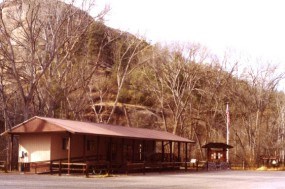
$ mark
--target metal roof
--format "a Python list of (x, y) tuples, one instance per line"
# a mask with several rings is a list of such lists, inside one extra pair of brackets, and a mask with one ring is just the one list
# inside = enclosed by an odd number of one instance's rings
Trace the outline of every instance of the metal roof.
[(34, 133), (49, 132), (69, 132), (75, 134), (84, 134), (97, 135), (118, 137), (127, 138), (146, 139), (153, 140), (174, 141), (181, 142), (194, 143), (194, 141), (173, 134), (168, 132), (141, 128), (136, 128), (120, 126), (107, 124), (101, 124), (97, 123), (76, 121), (52, 118), (36, 116), (12, 128), (12, 130), (5, 133), (12, 134)]

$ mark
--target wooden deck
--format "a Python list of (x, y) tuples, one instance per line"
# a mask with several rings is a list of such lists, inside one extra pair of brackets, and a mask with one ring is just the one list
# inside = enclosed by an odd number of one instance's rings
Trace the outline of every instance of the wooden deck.
[(7, 172), (7, 165), (6, 161), (0, 161), (0, 169), (4, 171), (5, 172)]
[(149, 172), (158, 172), (169, 171), (186, 170), (184, 171), (190, 170), (191, 166), (189, 162), (188, 163), (182, 162), (132, 162), (120, 163), (105, 161), (94, 161), (90, 160), (86, 161), (80, 161), (79, 159), (76, 161), (72, 161), (72, 163), (68, 163), (66, 159), (59, 160), (47, 161), (29, 163), (29, 166), (24, 166), (27, 167), (26, 171), (30, 171), (38, 174), (42, 173), (59, 174), (57, 175), (66, 174), (78, 173), (85, 174), (87, 178), (91, 174), (95, 175), (100, 174), (124, 174), (137, 173), (141, 173), (145, 174)]
[(194, 160), (192, 159), (188, 162), (172, 162), (168, 161), (162, 162), (153, 161), (147, 162), (148, 161), (140, 162), (126, 162), (124, 163), (112, 162), (104, 160), (98, 160), (93, 157), (86, 157), (84, 161), (82, 158), (73, 158), (70, 164), (66, 159), (62, 159), (50, 161), (36, 162), (30, 163), (23, 166), (25, 171), (29, 172), (33, 172), (37, 174), (42, 173), (59, 174), (57, 175), (66, 174), (70, 174), (77, 173), (84, 174), (87, 178), (90, 174), (95, 175), (122, 174), (139, 173), (145, 174), (151, 172), (176, 171), (196, 171), (203, 170), (207, 171), (216, 170), (224, 170), (229, 168), (229, 164), (225, 163), (218, 163), (203, 161)]

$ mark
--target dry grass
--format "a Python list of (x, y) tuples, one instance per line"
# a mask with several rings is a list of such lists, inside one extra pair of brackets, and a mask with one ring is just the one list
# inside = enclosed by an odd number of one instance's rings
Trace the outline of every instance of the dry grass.
[(281, 166), (283, 167), (270, 167), (262, 166), (258, 168), (255, 170), (260, 171), (284, 171), (285, 169), (285, 167)]
[(258, 168), (254, 167), (246, 167), (245, 169), (242, 167), (231, 167), (231, 170), (243, 170), (258, 171), (285, 171), (285, 167), (284, 166), (274, 167), (270, 167), (262, 166)]

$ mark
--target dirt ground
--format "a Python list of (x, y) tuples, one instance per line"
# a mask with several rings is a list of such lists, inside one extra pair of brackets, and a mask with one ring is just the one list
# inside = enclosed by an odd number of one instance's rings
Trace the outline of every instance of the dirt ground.
[(115, 189), (162, 189), (168, 188), (171, 189), (193, 189), (197, 188), (202, 189), (214, 188), (231, 189), (280, 189), (285, 188), (285, 171), (213, 171), (209, 172), (174, 173), (151, 173), (144, 175), (140, 174), (134, 175), (119, 175), (108, 177), (96, 177), (86, 178), (82, 175), (78, 176), (73, 175), (69, 176), (23, 174), (17, 173), (0, 173), (0, 189), (28, 189), (32, 188), (43, 189), (66, 189), (64, 188), (73, 189), (78, 188)]

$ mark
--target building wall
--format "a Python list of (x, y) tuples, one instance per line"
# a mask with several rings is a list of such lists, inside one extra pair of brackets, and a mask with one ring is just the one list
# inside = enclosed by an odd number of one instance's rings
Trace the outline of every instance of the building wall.
[[(153, 141), (146, 141), (129, 139), (104, 137), (103, 136), (97, 137), (99, 136), (88, 136), (86, 141), (91, 140), (95, 143), (94, 147), (95, 146), (93, 153), (86, 150), (86, 155), (88, 156), (93, 155), (97, 156), (97, 152), (98, 154), (98, 160), (105, 160), (110, 161), (112, 158), (112, 162), (122, 163), (123, 162), (133, 162), (131, 161), (137, 162), (147, 160), (151, 158), (151, 157), (155, 152), (155, 142)], [(142, 146), (145, 145), (145, 148)]]
[[(63, 147), (63, 140), (67, 140), (65, 141), (68, 142), (69, 135), (66, 133), (58, 133), (52, 135), (51, 148), (51, 159), (54, 160), (63, 159), (67, 159), (68, 155), (68, 151), (67, 147), (65, 150)], [(78, 157), (82, 157), (83, 155), (83, 147), (84, 143), (83, 136), (81, 135), (71, 135), (71, 158)]]
[(30, 162), (45, 161), (50, 160), (51, 140), (51, 136), (48, 134), (24, 134), (19, 137), (19, 162)]
[[(130, 161), (138, 162), (146, 160), (150, 160), (155, 152), (155, 145), (154, 141), (146, 141), (129, 139), (115, 138), (100, 136), (95, 136), (89, 135), (85, 136), (86, 142), (84, 147), (84, 135), (75, 135), (71, 134), (71, 158), (83, 158), (85, 150), (85, 157), (91, 157), (95, 161), (109, 161), (116, 162), (120, 163)], [(25, 134), (20, 136), (19, 145), (19, 158), (23, 153), (28, 155), (24, 157), (19, 159), (19, 162), (31, 162), (44, 161), (64, 159), (68, 159), (68, 148), (64, 148), (64, 139), (68, 147), (68, 143), (69, 133), (53, 133), (51, 134)]]
[(62, 142), (63, 138), (68, 138), (68, 135), (64, 133), (56, 133), (58, 134), (54, 134), (52, 135), (51, 146), (51, 160), (55, 160), (60, 159), (67, 158), (67, 150), (62, 149)]
[(72, 135), (71, 142), (71, 157), (81, 157), (83, 156), (83, 152), (84, 144), (83, 135)]
[[(82, 135), (71, 135), (71, 158), (78, 158), (82, 157), (83, 159), (84, 149), (85, 151), (85, 156), (88, 157), (93, 157), (92, 159), (100, 161), (108, 160), (110, 159), (109, 155), (110, 149), (110, 137), (96, 136), (89, 135), (85, 136), (86, 138), (86, 143), (84, 147), (84, 136)], [(63, 149), (63, 143), (64, 137), (67, 142), (69, 135), (66, 133), (57, 133), (59, 134), (54, 134), (52, 135), (51, 146), (51, 159), (54, 160), (63, 159), (67, 159), (68, 155), (68, 151), (67, 149)], [(112, 160), (117, 162), (121, 161), (122, 157), (121, 151), (122, 139), (114, 138), (112, 138)]]
[(107, 137), (97, 136), (87, 136), (86, 139), (86, 156), (94, 156), (94, 159), (96, 159), (100, 161), (103, 160), (107, 160), (107, 155), (109, 140)]

